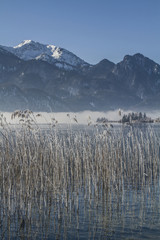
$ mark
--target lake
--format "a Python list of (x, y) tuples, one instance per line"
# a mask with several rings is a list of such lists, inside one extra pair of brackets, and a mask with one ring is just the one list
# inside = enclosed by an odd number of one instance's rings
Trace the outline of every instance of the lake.
[(0, 144), (1, 151), (0, 156), (0, 235), (1, 239), (160, 239), (160, 180), (159, 176), (160, 154), (160, 129), (158, 124), (152, 125), (130, 126), (114, 125), (114, 127), (108, 126), (98, 126), (74, 125), (51, 127), (45, 127), (38, 129), (30, 129), (24, 128), (20, 130), (12, 129), (4, 129), (2, 138)]

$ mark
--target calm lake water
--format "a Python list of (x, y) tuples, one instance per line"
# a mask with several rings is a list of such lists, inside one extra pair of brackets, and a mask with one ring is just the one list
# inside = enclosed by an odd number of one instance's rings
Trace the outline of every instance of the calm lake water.
[[(51, 189), (32, 189), (28, 198), (23, 191), (23, 187), (21, 191), (14, 189), (7, 194), (1, 186), (0, 193), (0, 238), (3, 239), (160, 239), (160, 189), (159, 166), (160, 155), (159, 154), (159, 147), (160, 125), (146, 126), (142, 125), (134, 128), (117, 126), (100, 130), (98, 134), (102, 134), (102, 142), (98, 139), (96, 143), (98, 144), (98, 151), (103, 153), (103, 144), (104, 138), (107, 138), (114, 133), (115, 146), (121, 133), (123, 132), (124, 141), (120, 143), (127, 147), (120, 153), (127, 157), (126, 167), (120, 167), (124, 177), (118, 175), (118, 167), (111, 174), (102, 181), (99, 175), (103, 172), (103, 168), (99, 171), (99, 167), (88, 173), (89, 178), (88, 180), (86, 172), (83, 176), (83, 168), (80, 177), (75, 177), (68, 183), (60, 183), (62, 187)], [(143, 138), (139, 142), (137, 157), (139, 164), (136, 172), (129, 167), (130, 161), (133, 161), (127, 151), (134, 153), (133, 141), (130, 140), (130, 135), (135, 133), (140, 128), (140, 133), (138, 132), (138, 140), (143, 132)], [(88, 128), (83, 126), (81, 130), (76, 127), (72, 127), (72, 136), (70, 142), (76, 138), (76, 131), (81, 132), (81, 135), (85, 134), (91, 138), (91, 146), (96, 149), (92, 127)], [(151, 146), (147, 143), (148, 128), (151, 133), (149, 138), (154, 132), (155, 136)], [(67, 137), (68, 130), (61, 128), (61, 134), (63, 138)], [(144, 169), (141, 171), (141, 162), (146, 161), (145, 157), (150, 159), (143, 165)], [(116, 153), (112, 153), (113, 157), (109, 161), (115, 160)], [(143, 154), (140, 154), (143, 149), (148, 144)], [(156, 150), (151, 149), (156, 144)], [(156, 166), (155, 165), (155, 156), (157, 157)], [(122, 157), (117, 154), (117, 158)], [(128, 168), (130, 172), (125, 172)]]

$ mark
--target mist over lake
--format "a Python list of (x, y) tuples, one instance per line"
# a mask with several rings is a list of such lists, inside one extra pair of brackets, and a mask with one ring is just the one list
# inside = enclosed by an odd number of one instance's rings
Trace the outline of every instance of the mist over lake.
[[(121, 109), (121, 116), (119, 115), (119, 111), (120, 109), (113, 111), (100, 112), (96, 111), (92, 111), (72, 112), (54, 112), (50, 113), (40, 112), (34, 113), (37, 123), (42, 124), (47, 124), (52, 122), (51, 119), (54, 118), (61, 124), (76, 124), (75, 119), (74, 121), (75, 116), (79, 124), (86, 124), (86, 126), (90, 120), (93, 123), (91, 124), (95, 124), (97, 120), (97, 118), (105, 118), (110, 121), (119, 121), (125, 113), (126, 114), (134, 112), (131, 110), (124, 111), (126, 110)], [(12, 124), (19, 124), (19, 122), (20, 118), (12, 119), (11, 118), (12, 112), (2, 112), (2, 113), (6, 118), (7, 122), (9, 122)], [(153, 118), (151, 119), (155, 119), (159, 117), (160, 116), (160, 112), (159, 110), (156, 110), (152, 111), (146, 111), (147, 116)], [(41, 115), (37, 117), (37, 114)]]

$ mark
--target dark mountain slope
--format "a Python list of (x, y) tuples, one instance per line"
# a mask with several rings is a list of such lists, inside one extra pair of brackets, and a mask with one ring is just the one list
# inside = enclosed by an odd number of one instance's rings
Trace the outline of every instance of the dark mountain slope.
[[(22, 60), (13, 54), (2, 48), (0, 48), (0, 110), (7, 111), (12, 111), (18, 108), (29, 108), (35, 111), (62, 111), (99, 110), (106, 110), (118, 108), (129, 108), (142, 109), (148, 107), (152, 109), (157, 108), (160, 100), (160, 65), (140, 54), (136, 54), (132, 56), (126, 55), (120, 63), (115, 64), (105, 59), (95, 65), (84, 64), (71, 70), (71, 69), (62, 68), (41, 59)], [(72, 58), (68, 60), (72, 63)], [(80, 61), (78, 57), (76, 61)]]

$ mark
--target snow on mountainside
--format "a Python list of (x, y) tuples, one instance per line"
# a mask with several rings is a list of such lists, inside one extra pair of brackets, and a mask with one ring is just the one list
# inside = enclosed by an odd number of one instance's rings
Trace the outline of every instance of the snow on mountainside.
[(116, 64), (106, 59), (104, 59), (95, 65), (90, 65), (85, 62), (72, 53), (64, 49), (51, 45), (45, 45), (30, 40), (26, 40), (17, 46), (11, 47), (0, 46), (0, 111), (13, 111), (16, 109), (24, 109), (28, 108), (34, 111), (78, 111), (89, 110), (104, 111), (117, 108), (130, 109), (155, 109), (159, 108), (160, 96), (160, 65), (152, 60), (139, 53), (132, 55), (126, 55), (122, 61)]
[(47, 45), (32, 41), (33, 40), (26, 40), (14, 47), (7, 47), (3, 46), (3, 48), (12, 53), (21, 59), (25, 60), (25, 61), (34, 59), (38, 60), (42, 60), (47, 62), (51, 64), (55, 64), (57, 67), (66, 69), (67, 70), (72, 70), (76, 68), (77, 67), (82, 67), (88, 65), (90, 65), (81, 59), (74, 54), (62, 48), (54, 46), (55, 45)]

